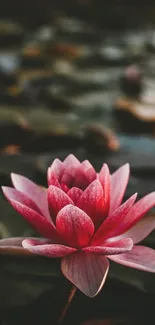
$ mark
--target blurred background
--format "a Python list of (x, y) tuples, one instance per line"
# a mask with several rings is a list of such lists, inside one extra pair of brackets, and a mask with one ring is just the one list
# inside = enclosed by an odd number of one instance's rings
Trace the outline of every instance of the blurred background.
[[(109, 163), (111, 173), (121, 165), (127, 162), (131, 163), (131, 176), (125, 199), (135, 192), (139, 192), (139, 198), (155, 189), (155, 5), (154, 1), (130, 1), (69, 0), (19, 1), (1, 0), (0, 5), (0, 185), (10, 185), (10, 173), (13, 172), (27, 176), (39, 184), (46, 186), (46, 170), (56, 156), (63, 160), (69, 153), (75, 154), (80, 160), (89, 159), (98, 171), (103, 162)], [(112, 278), (120, 282), (112, 284), (107, 290), (106, 310), (111, 313), (111, 301), (115, 302), (116, 296), (115, 290), (121, 292), (119, 297), (120, 301), (113, 312), (119, 310), (121, 314), (128, 313), (135, 316), (135, 303), (137, 303), (137, 317), (140, 317), (142, 306), (145, 307), (139, 324), (145, 323), (152, 311), (155, 288), (155, 280), (150, 277), (145, 277), (133, 272), (125, 275), (120, 270), (112, 274)], [(28, 236), (34, 234), (25, 221), (14, 211), (0, 193), (0, 238), (15, 236)], [(95, 311), (92, 317), (100, 317), (104, 314), (100, 296), (96, 303)], [(88, 319), (91, 303), (86, 299), (79, 296), (81, 307), (85, 302), (87, 307), (83, 317)], [(6, 324), (21, 324), (20, 312), (16, 318), (11, 312)], [(147, 240), (147, 244), (155, 249), (155, 238), (153, 233)], [(134, 317), (134, 321), (107, 323), (101, 324), (137, 324)], [(32, 318), (32, 306), (27, 317)], [(42, 321), (38, 315), (37, 322)], [(147, 297), (141, 293), (147, 293)], [(30, 321), (26, 318), (25, 322)]]

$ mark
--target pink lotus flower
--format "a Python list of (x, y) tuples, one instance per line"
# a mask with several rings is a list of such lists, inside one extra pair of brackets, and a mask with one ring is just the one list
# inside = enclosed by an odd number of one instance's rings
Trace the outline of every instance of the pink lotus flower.
[(22, 243), (23, 247), (33, 253), (53, 258), (62, 258), (61, 263), (61, 270), (65, 277), (69, 280), (87, 296), (92, 297), (96, 295), (101, 289), (106, 279), (109, 267), (109, 259), (123, 265), (150, 272), (155, 272), (155, 250), (142, 246), (135, 245), (146, 237), (155, 227), (155, 219), (152, 217), (143, 217), (155, 204), (155, 192), (151, 193), (135, 203), (137, 194), (135, 194), (122, 204), (123, 196), (128, 182), (129, 172), (129, 164), (123, 166), (110, 176), (108, 167), (105, 163), (98, 174), (88, 161), (79, 162), (73, 155), (69, 155), (62, 163), (59, 159), (56, 159), (48, 170), (48, 189), (41, 188), (23, 176), (12, 174), (12, 181), (15, 188), (3, 187), (3, 191), (6, 197), (13, 207), (43, 235), (46, 239), (25, 239)]

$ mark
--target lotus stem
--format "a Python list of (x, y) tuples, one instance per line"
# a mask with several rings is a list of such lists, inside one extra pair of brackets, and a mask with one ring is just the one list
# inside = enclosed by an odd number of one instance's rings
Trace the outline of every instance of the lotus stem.
[(73, 299), (77, 289), (76, 288), (75, 286), (72, 286), (71, 290), (69, 294), (69, 296), (65, 305), (60, 316), (58, 323), (60, 325), (62, 324), (67, 312), (70, 305)]

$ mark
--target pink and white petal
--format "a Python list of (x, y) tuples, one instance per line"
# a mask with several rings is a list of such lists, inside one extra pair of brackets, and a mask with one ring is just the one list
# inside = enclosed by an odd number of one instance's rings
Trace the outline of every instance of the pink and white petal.
[(58, 180), (58, 176), (57, 178), (55, 171), (52, 171), (51, 167), (49, 167), (47, 172), (47, 176), (48, 186), (53, 185), (57, 187), (61, 188), (60, 184)]
[(109, 169), (107, 164), (103, 164), (103, 168), (102, 166), (100, 173), (99, 172), (98, 177), (101, 183), (104, 190), (104, 198), (105, 204), (104, 211), (105, 215), (108, 215), (110, 204), (110, 174)]
[(115, 210), (119, 207), (122, 202), (125, 191), (128, 183), (129, 177), (129, 172), (130, 172), (129, 168), (129, 164), (125, 164), (117, 170), (111, 175), (110, 186), (110, 206), (109, 215)]
[(148, 236), (155, 228), (155, 216), (148, 216), (144, 218), (143, 218), (130, 229), (121, 235), (116, 237), (118, 238), (116, 239), (131, 238), (132, 238), (134, 244), (136, 244), (140, 242)]
[(83, 251), (92, 253), (102, 255), (108, 255), (121, 254), (131, 250), (133, 247), (133, 242), (131, 238), (127, 238), (113, 242), (105, 244), (107, 245), (95, 246), (90, 246), (83, 249)]
[(79, 166), (76, 170), (75, 174), (74, 185), (77, 187), (81, 188), (83, 191), (90, 183), (87, 178), (83, 170), (82, 166)]
[(66, 193), (68, 193), (69, 189), (69, 185), (68, 187), (69, 183), (67, 186), (65, 183), (61, 183), (61, 189)]
[(106, 257), (84, 252), (77, 252), (63, 258), (61, 264), (61, 268), (63, 275), (81, 291), (87, 296), (91, 297), (91, 298), (95, 296), (99, 293), (103, 286), (105, 282), (108, 273), (109, 267), (109, 263)]
[(75, 204), (76, 204), (83, 192), (82, 190), (76, 187), (74, 187), (70, 189), (67, 193), (67, 195), (71, 198), (74, 203)]
[(59, 188), (55, 186), (51, 185), (48, 189), (47, 194), (48, 192), (48, 203), (51, 216), (54, 222), (55, 222), (56, 216), (59, 211), (65, 206), (69, 204), (74, 204), (70, 197), (62, 190)]
[(61, 177), (60, 184), (61, 184), (61, 188), (66, 192), (74, 185), (74, 176), (72, 175), (72, 171), (68, 170), (70, 169), (65, 169)]
[(127, 253), (122, 254), (118, 255), (113, 255), (108, 256), (108, 258), (119, 264), (141, 270), (149, 272), (155, 273), (155, 250), (152, 249), (144, 246), (134, 246), (132, 250)]
[[(21, 202), (19, 202), (14, 198), (7, 196), (7, 198), (10, 203), (18, 213), (20, 213), (31, 225), (45, 237), (52, 239), (57, 241), (58, 239), (60, 242), (60, 237), (55, 227), (52, 222), (51, 220), (51, 222), (46, 218), (40, 214), (36, 211), (29, 207), (25, 205)], [(4, 187), (3, 190), (4, 192)]]
[(135, 201), (137, 196), (137, 193), (136, 193), (125, 202), (117, 209), (112, 214), (107, 217), (105, 221), (104, 221), (96, 232), (92, 242), (93, 245), (98, 245), (103, 244), (103, 243), (107, 238), (116, 236), (122, 232), (123, 232), (123, 226), (122, 228), (123, 220), (124, 218), (131, 208)]
[(94, 168), (88, 160), (84, 160), (81, 164), (81, 166), (87, 178), (89, 183), (90, 183), (94, 180), (96, 179), (96, 175), (97, 175), (95, 170)]
[(76, 251), (76, 249), (64, 245), (58, 244), (48, 244), (40, 243), (40, 244), (36, 241), (29, 239), (27, 239), (22, 242), (23, 247), (32, 253), (48, 257), (57, 258), (63, 257)]
[(3, 186), (2, 189), (3, 192), (8, 201), (10, 202), (10, 200), (14, 200), (22, 204), (23, 205), (28, 207), (39, 213), (41, 213), (41, 212), (38, 207), (32, 199), (30, 198), (25, 194), (20, 191), (10, 187), (7, 187)]
[(63, 162), (63, 167), (64, 165), (65, 169), (69, 169), (73, 174), (72, 174), (74, 177), (74, 173), (76, 169), (77, 168), (79, 167), (81, 163), (80, 162), (73, 154), (71, 154), (67, 156)]
[(0, 247), (9, 247), (16, 246), (14, 247), (18, 246), (16, 247), (22, 247), (22, 244), (23, 240), (27, 238), (28, 237), (10, 237), (8, 238), (0, 239)]
[(21, 175), (16, 174), (12, 173), (11, 176), (12, 182), (14, 186), (17, 190), (22, 192), (32, 199), (38, 207), (42, 214), (48, 218), (50, 218), (48, 207), (47, 196), (47, 191), (36, 184), (27, 178)]
[(93, 167), (88, 160), (86, 160), (81, 163), (81, 165), (76, 169), (75, 176), (75, 184), (76, 186), (81, 188), (84, 189), (92, 182), (95, 180), (97, 175), (96, 172)]
[[(58, 179), (58, 181), (61, 176), (64, 169), (63, 162), (61, 162), (57, 157), (53, 162), (50, 167), (51, 172), (54, 172)], [(53, 184), (48, 184), (51, 185)]]
[(137, 223), (149, 210), (155, 206), (155, 192), (152, 192), (144, 197), (134, 204), (130, 211), (129, 212), (124, 219), (123, 222), (122, 226), (125, 232), (127, 230)]
[[(9, 248), (23, 248), (22, 244), (25, 239), (26, 241), (27, 237), (11, 237), (9, 238), (5, 238), (0, 240), (0, 250), (4, 248), (4, 249)], [(48, 239), (33, 237), (35, 238), (31, 237), (30, 240), (35, 243), (35, 242), (39, 244), (43, 244), (52, 243), (52, 241)]]
[(63, 163), (63, 169), (64, 167), (63, 173), (62, 173), (60, 182), (61, 184), (65, 184), (69, 187), (72, 187), (74, 183), (75, 178), (75, 174), (76, 170), (80, 165), (80, 163), (79, 161), (74, 155), (70, 154), (71, 155), (67, 156)]
[(56, 225), (57, 229), (62, 237), (68, 245), (72, 247), (79, 248), (86, 246), (89, 242), (93, 235), (94, 231), (94, 225), (92, 221), (88, 215), (85, 212), (78, 208), (70, 204), (70, 205), (65, 206), (58, 214), (56, 220)]
[(35, 246), (39, 245), (42, 246), (40, 245), (51, 244), (57, 244), (50, 239), (44, 238), (36, 238), (36, 237), (34, 238), (30, 237), (32, 238), (27, 238), (23, 239), (22, 244), (22, 245), (24, 248), (23, 243), (23, 242), (27, 244), (28, 245)]
[(103, 189), (101, 183), (100, 184), (99, 180), (95, 180), (88, 186), (79, 199), (77, 203), (77, 206), (84, 211), (90, 216), (93, 221), (95, 225), (99, 225), (100, 223), (104, 218), (104, 206), (105, 206), (104, 202), (104, 198)]

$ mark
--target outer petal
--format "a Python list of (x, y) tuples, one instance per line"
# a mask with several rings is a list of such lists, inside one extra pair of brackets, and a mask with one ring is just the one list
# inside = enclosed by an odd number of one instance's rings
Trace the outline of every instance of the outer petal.
[(83, 192), (82, 190), (76, 187), (72, 187), (67, 193), (67, 195), (71, 198), (74, 203), (75, 204), (76, 204)]
[(110, 199), (110, 206), (109, 215), (115, 210), (117, 209), (122, 202), (123, 197), (128, 183), (129, 175), (129, 164), (125, 164), (112, 174), (111, 178), (111, 182)]
[(58, 178), (54, 170), (53, 172), (50, 166), (48, 169), (47, 176), (48, 186), (53, 185), (57, 187), (61, 188), (60, 184), (58, 180)]
[(71, 171), (72, 171), (73, 175), (77, 167), (79, 167), (81, 163), (80, 162), (73, 154), (71, 154), (67, 156), (63, 163), (63, 166)]
[[(22, 243), (27, 237), (12, 237), (8, 238), (2, 239), (0, 241), (0, 254), (11, 254), (11, 255), (15, 253), (16, 254), (21, 253), (22, 255), (29, 252), (24, 251), (24, 249), (22, 245)], [(43, 243), (48, 242), (50, 241), (46, 239), (37, 238)], [(36, 240), (38, 239), (36, 238), (34, 238)], [(30, 253), (27, 255), (31, 255)], [(33, 238), (30, 239), (34, 240), (33, 239)]]
[(69, 204), (74, 204), (70, 197), (64, 192), (64, 191), (60, 189), (55, 186), (51, 185), (48, 189), (48, 200), (49, 208), (51, 215), (52, 219), (55, 221), (57, 213), (65, 206)]
[(71, 181), (72, 182), (75, 176), (76, 169), (80, 166), (80, 163), (78, 159), (72, 154), (68, 155), (70, 156), (67, 156), (63, 163), (63, 167), (64, 169), (63, 174), (61, 178), (61, 182), (63, 183), (67, 183), (65, 184), (69, 185)]
[(77, 206), (88, 214), (92, 219), (96, 225), (100, 224), (100, 223), (104, 218), (104, 198), (103, 189), (101, 183), (100, 184), (99, 180), (95, 180), (88, 186), (81, 196), (77, 203)]
[(10, 237), (8, 238), (0, 239), (0, 247), (4, 247), (17, 246), (22, 247), (22, 241), (28, 237)]
[(66, 242), (70, 246), (78, 248), (86, 246), (89, 242), (93, 235), (94, 231), (94, 226), (92, 221), (86, 213), (78, 208), (72, 205), (69, 205), (65, 207), (58, 213), (56, 220), (56, 226), (59, 232)]
[(75, 184), (76, 186), (82, 188), (80, 189), (85, 189), (90, 183), (96, 179), (96, 174), (95, 170), (88, 160), (86, 160), (81, 163), (81, 165), (76, 169), (75, 176)]
[(107, 238), (115, 236), (122, 231), (123, 233), (122, 222), (123, 224), (123, 219), (131, 208), (136, 198), (137, 194), (135, 194), (131, 197), (123, 204), (117, 209), (115, 210), (113, 214), (109, 215), (109, 217), (102, 223), (100, 227), (95, 234), (95, 235), (92, 242), (94, 246), (95, 245), (98, 245), (103, 244), (104, 240)]
[(81, 164), (81, 166), (87, 178), (89, 183), (93, 181), (94, 179), (95, 181), (96, 176), (96, 172), (92, 165), (91, 164), (88, 160), (84, 160)]
[[(37, 231), (39, 231), (44, 237), (51, 238), (55, 240), (60, 240), (58, 233), (55, 227), (52, 223), (52, 220), (51, 222), (46, 218), (36, 211), (32, 209), (32, 205), (31, 207), (25, 205), (27, 201), (23, 200), (21, 202), (21, 196), (20, 198), (20, 202), (18, 196), (14, 195), (12, 195), (16, 192), (21, 193), (17, 191), (17, 190), (9, 188), (3, 187), (3, 191), (6, 197), (15, 210), (20, 213), (23, 217), (35, 227)], [(23, 193), (21, 194), (25, 197), (26, 197)]]
[[(63, 164), (60, 160), (56, 158), (53, 162), (50, 167), (51, 172), (54, 172), (58, 179), (58, 181), (61, 176), (64, 169)], [(49, 184), (49, 186), (52, 185), (54, 184)], [(49, 180), (50, 182), (50, 179)]]
[(81, 252), (77, 252), (63, 258), (61, 264), (61, 268), (63, 273), (66, 278), (70, 281), (81, 291), (86, 295), (90, 297), (93, 297), (99, 293), (105, 282), (109, 267), (109, 263), (106, 257), (102, 256), (95, 255), (90, 253)]
[(27, 178), (23, 176), (12, 173), (11, 176), (14, 187), (19, 191), (20, 191), (25, 194), (30, 198), (33, 200), (40, 210), (42, 214), (48, 218), (50, 218), (48, 207), (47, 196), (47, 191), (36, 184)]
[(141, 270), (150, 272), (155, 273), (155, 250), (152, 249), (144, 246), (134, 246), (132, 250), (129, 252), (124, 254), (108, 256), (108, 258), (112, 260), (117, 263), (122, 264), (122, 265), (134, 268)]
[(106, 245), (96, 246), (90, 246), (83, 249), (83, 251), (97, 254), (102, 255), (109, 255), (120, 254), (128, 251), (132, 249), (133, 245), (133, 242), (131, 238), (127, 238), (119, 240), (110, 243), (104, 244)]
[(38, 207), (32, 199), (30, 198), (25, 194), (13, 188), (9, 187), (7, 187), (3, 186), (2, 189), (5, 196), (9, 201), (10, 203), (10, 200), (14, 200), (30, 208), (39, 213), (41, 213), (41, 212)]
[(35, 254), (41, 255), (49, 257), (58, 258), (63, 257), (76, 251), (76, 249), (64, 245), (56, 244), (45, 244), (41, 242), (43, 241), (38, 241), (26, 239), (27, 240), (24, 240), (22, 244), (24, 248)]
[(104, 190), (104, 198), (105, 204), (104, 211), (105, 215), (108, 215), (110, 204), (110, 174), (109, 169), (107, 165), (108, 164), (104, 164), (98, 176)]
[(143, 218), (136, 224), (130, 229), (126, 232), (119, 236), (117, 236), (117, 239), (130, 238), (132, 238), (134, 244), (141, 242), (144, 239), (155, 229), (155, 217), (153, 216), (148, 216), (144, 218)]
[(123, 225), (122, 226), (125, 232), (127, 230), (139, 221), (151, 208), (155, 206), (155, 192), (152, 192), (141, 199), (137, 202), (135, 204), (131, 209), (124, 219), (123, 221)]

